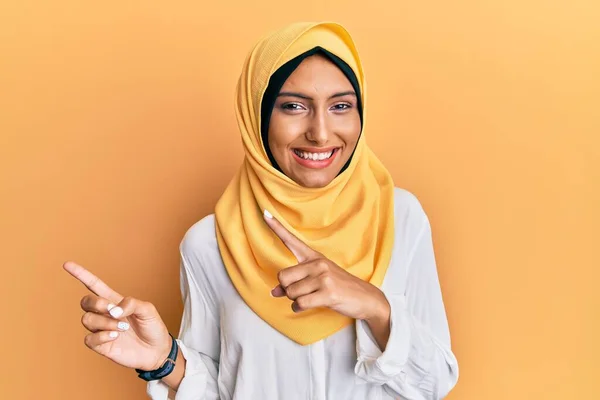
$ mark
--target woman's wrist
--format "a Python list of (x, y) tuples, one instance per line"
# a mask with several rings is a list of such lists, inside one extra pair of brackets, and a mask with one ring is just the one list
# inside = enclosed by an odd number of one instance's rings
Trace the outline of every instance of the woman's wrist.
[(368, 317), (364, 319), (372, 333), (377, 343), (382, 351), (385, 349), (390, 334), (390, 330), (391, 307), (385, 295), (378, 288), (380, 296), (378, 296), (378, 300), (370, 312)]
[(163, 363), (157, 368), (150, 370), (136, 369), (137, 374), (138, 372), (138, 377), (146, 381), (151, 381), (160, 379), (165, 377), (172, 373), (175, 368), (176, 364), (177, 356), (179, 353), (179, 348), (178, 344), (176, 340), (173, 336), (169, 334), (171, 341), (171, 348), (169, 353), (167, 357)]
[(378, 288), (370, 284), (367, 285), (371, 285), (371, 289), (372, 289), (369, 302), (365, 304), (371, 304), (368, 308), (364, 313), (364, 317), (360, 319), (362, 319), (369, 323), (384, 321), (389, 321), (390, 311), (390, 305), (384, 293)]
[(171, 335), (168, 335), (164, 344), (160, 348), (157, 359), (156, 364), (150, 369), (147, 371), (153, 371), (158, 369), (162, 367), (169, 356), (171, 352), (173, 344), (173, 339)]
[(178, 390), (180, 384), (184, 377), (185, 373), (186, 364), (186, 360), (182, 352), (180, 347), (178, 350), (177, 361), (174, 370), (168, 375), (162, 378), (161, 381), (163, 382), (172, 389), (176, 391)]
[(186, 364), (186, 360), (181, 349), (173, 336), (169, 333), (169, 343), (160, 347), (164, 349), (159, 351), (158, 362), (148, 370), (135, 369), (139, 377), (147, 381), (159, 380), (163, 382), (173, 390), (177, 390), (185, 374)]

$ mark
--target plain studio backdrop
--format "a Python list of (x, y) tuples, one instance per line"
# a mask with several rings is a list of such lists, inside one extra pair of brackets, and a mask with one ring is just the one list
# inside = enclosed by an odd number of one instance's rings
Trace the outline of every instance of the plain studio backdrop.
[(431, 221), (439, 274), (455, 352), (460, 364), (460, 381), (448, 398), (474, 400), (600, 398), (600, 288), (600, 232), (600, 7), (596, 1), (345, 1), (116, 2), (4, 0), (0, 6), (0, 292), (2, 308), (1, 329), (0, 397), (4, 399), (145, 399), (145, 384), (132, 372), (85, 348), (79, 301), (88, 291), (60, 267), (67, 259), (83, 264), (120, 292), (154, 302), (173, 334), (178, 332), (181, 312), (178, 245), (190, 225), (209, 213), (244, 156), (233, 110), (234, 89), (245, 57), (254, 42), (270, 31), (297, 20), (334, 20), (345, 25), (356, 40), (365, 67), (368, 87), (366, 140), (392, 173), (395, 183), (418, 196)]

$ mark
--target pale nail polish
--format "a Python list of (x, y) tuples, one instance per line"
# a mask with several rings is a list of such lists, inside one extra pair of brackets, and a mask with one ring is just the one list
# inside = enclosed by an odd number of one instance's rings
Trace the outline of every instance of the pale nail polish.
[(123, 309), (120, 307), (113, 307), (109, 312), (111, 316), (115, 318), (119, 318), (123, 313)]
[(109, 337), (114, 338), (116, 338), (118, 336), (118, 332), (114, 331), (112, 331), (109, 333)]
[(126, 322), (125, 322), (122, 321), (117, 324), (118, 329), (123, 330), (125, 330), (124, 331), (129, 329), (130, 325)]
[(269, 211), (265, 209), (264, 212), (264, 216), (270, 219), (274, 218), (273, 217), (273, 216)]
[(114, 309), (115, 305), (111, 303), (109, 305), (108, 303), (107, 310), (110, 311), (113, 307)]

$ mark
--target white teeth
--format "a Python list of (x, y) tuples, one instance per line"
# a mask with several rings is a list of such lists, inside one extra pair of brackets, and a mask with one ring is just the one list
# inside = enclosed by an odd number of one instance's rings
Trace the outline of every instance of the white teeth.
[(295, 153), (302, 158), (306, 159), (315, 160), (319, 160), (319, 161), (327, 159), (331, 157), (333, 153), (333, 151), (328, 152), (324, 153), (313, 153), (305, 152), (297, 150), (294, 150)]

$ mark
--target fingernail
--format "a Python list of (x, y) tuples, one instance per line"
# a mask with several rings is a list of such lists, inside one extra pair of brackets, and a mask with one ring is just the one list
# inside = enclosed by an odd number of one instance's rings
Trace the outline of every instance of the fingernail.
[(114, 338), (116, 338), (118, 336), (118, 332), (114, 331), (112, 331), (109, 333), (109, 337)]
[(123, 330), (125, 330), (124, 331), (129, 329), (130, 325), (126, 322), (125, 322), (122, 321), (117, 324), (118, 329)]
[(293, 312), (298, 312), (298, 307), (296, 303), (294, 303), (296, 302), (292, 303), (292, 308)]
[(264, 216), (270, 219), (274, 218), (273, 217), (273, 216), (269, 211), (265, 209), (264, 212)]
[(276, 285), (270, 292), (272, 297), (280, 297), (284, 295), (286, 293), (280, 285)]
[(112, 317), (116, 318), (120, 317), (123, 313), (123, 309), (120, 307), (113, 307), (109, 312)]
[(111, 303), (109, 305), (108, 303), (107, 310), (110, 311), (113, 307), (114, 309), (115, 305)]

